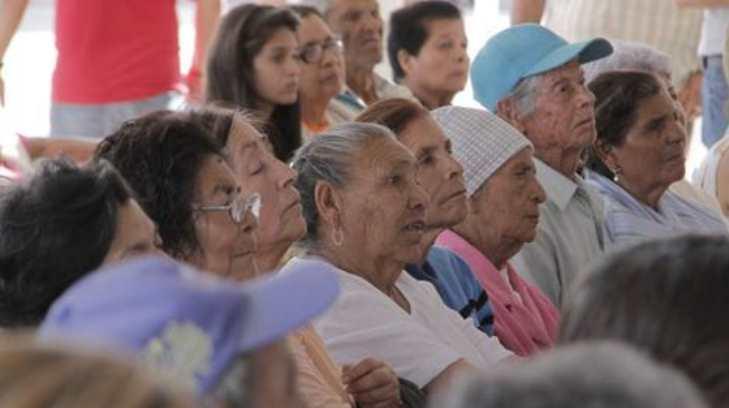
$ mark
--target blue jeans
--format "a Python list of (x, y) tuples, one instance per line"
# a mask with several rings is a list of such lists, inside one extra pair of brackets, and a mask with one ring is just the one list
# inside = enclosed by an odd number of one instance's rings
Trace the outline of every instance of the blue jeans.
[(703, 57), (704, 73), (702, 88), (702, 140), (705, 146), (709, 148), (716, 142), (723, 137), (726, 130), (729, 114), (727, 111), (727, 101), (729, 98), (729, 89), (724, 72), (721, 55)]
[(170, 91), (141, 100), (92, 105), (52, 102), (51, 109), (51, 137), (69, 137), (92, 138), (100, 139), (116, 131), (123, 122), (157, 110), (169, 108), (176, 92)]

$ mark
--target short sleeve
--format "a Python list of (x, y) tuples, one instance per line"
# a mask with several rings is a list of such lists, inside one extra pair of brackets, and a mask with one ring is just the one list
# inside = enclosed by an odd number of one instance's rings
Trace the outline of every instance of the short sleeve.
[(364, 287), (353, 287), (349, 286), (341, 294), (340, 298), (326, 314), (316, 322), (315, 326), (319, 334), (323, 337), (328, 349), (338, 364), (353, 364), (365, 358), (370, 357), (384, 361), (392, 367), (398, 376), (409, 380), (421, 387), (425, 386), (450, 365), (463, 357), (434, 336), (425, 328), (414, 321), (393, 302), (375, 290)]

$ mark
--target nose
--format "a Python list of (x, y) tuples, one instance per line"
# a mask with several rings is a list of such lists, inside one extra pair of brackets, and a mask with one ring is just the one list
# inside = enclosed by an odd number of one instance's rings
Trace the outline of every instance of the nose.
[(275, 159), (271, 159), (274, 160), (274, 165), (276, 169), (277, 179), (276, 185), (281, 189), (283, 189), (292, 186), (296, 176), (297, 176), (297, 172), (293, 169), (282, 162)]
[(546, 201), (546, 194), (543, 188), (536, 177), (532, 178), (531, 193), (531, 198), (535, 203), (540, 204)]
[(383, 21), (379, 13), (367, 13), (365, 20), (365, 24), (364, 26), (366, 30), (370, 30), (375, 31), (379, 33), (382, 29), (383, 25)]
[(448, 179), (451, 180), (458, 178), (463, 178), (463, 168), (459, 162), (449, 154), (446, 161), (448, 168)]
[(594, 107), (595, 100), (596, 100), (595, 96), (589, 88), (585, 84), (580, 84), (578, 92), (580, 92), (578, 99), (578, 105), (580, 108), (587, 107)]
[(422, 214), (424, 214), (427, 207), (429, 203), (429, 199), (427, 194), (424, 188), (419, 183), (415, 182), (416, 183), (411, 183), (410, 193), (408, 199), (408, 206), (409, 208)]
[(292, 55), (292, 56), (289, 60), (289, 62), (286, 67), (286, 74), (290, 76), (294, 76), (297, 77), (300, 75), (301, 71), (301, 62), (298, 60)]

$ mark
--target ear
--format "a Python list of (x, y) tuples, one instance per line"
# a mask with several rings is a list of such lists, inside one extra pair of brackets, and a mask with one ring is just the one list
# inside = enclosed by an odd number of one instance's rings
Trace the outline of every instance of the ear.
[(412, 66), (414, 62), (414, 57), (410, 54), (404, 49), (400, 49), (397, 53), (397, 60), (406, 77), (412, 70)]
[(526, 127), (522, 117), (517, 110), (514, 103), (512, 99), (507, 97), (501, 100), (497, 103), (496, 110), (496, 114), (511, 125), (522, 133), (522, 134), (526, 134)]
[(614, 147), (603, 140), (597, 139), (593, 144), (593, 149), (598, 158), (612, 171), (619, 167), (618, 158)]
[(341, 225), (341, 216), (342, 200), (338, 193), (330, 183), (323, 181), (318, 181), (314, 190), (314, 199), (318, 214), (322, 221), (326, 223), (327, 225), (336, 227)]

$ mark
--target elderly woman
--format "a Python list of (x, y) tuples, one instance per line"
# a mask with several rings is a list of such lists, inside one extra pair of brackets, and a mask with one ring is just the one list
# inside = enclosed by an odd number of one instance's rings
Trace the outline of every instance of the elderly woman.
[[(278, 269), (288, 250), (295, 241), (304, 237), (306, 233), (306, 224), (302, 215), (300, 195), (293, 185), (296, 172), (274, 157), (268, 149), (263, 136), (252, 124), (245, 114), (221, 109), (219, 115), (223, 115), (230, 121), (229, 132), (215, 132), (218, 142), (224, 146), (230, 165), (239, 181), (247, 190), (254, 191), (261, 196), (260, 223), (257, 231), (258, 245), (255, 261), (262, 272), (269, 272)], [(342, 370), (331, 358), (321, 338), (312, 327), (306, 327), (292, 334), (289, 339), (289, 344), (296, 360), (298, 387), (304, 401), (308, 406), (351, 407), (356, 403), (365, 404), (369, 402), (384, 403), (400, 400), (398, 380), (390, 367), (377, 360), (366, 358), (352, 366), (346, 367), (346, 371), (353, 374), (342, 378)]]
[(74, 282), (102, 266), (146, 254), (158, 252), (157, 228), (140, 207), (132, 192), (118, 173), (108, 162), (102, 161), (79, 167), (65, 159), (43, 161), (28, 180), (8, 186), (0, 195), (0, 307), (0, 328), (33, 327), (41, 322), (53, 302)]
[(467, 41), (464, 25), (460, 11), (455, 5), (445, 1), (427, 1), (413, 4), (395, 11), (390, 18), (388, 42), (388, 54), (395, 82), (406, 86), (419, 101), (428, 109), (433, 109), (450, 104), (454, 96), (464, 88), (467, 81), (469, 69), (469, 57), (467, 53)]
[(587, 165), (587, 178), (601, 193), (605, 201), (605, 228), (608, 239), (615, 245), (624, 245), (647, 239), (661, 238), (689, 232), (715, 234), (727, 234), (727, 228), (720, 215), (703, 206), (684, 199), (667, 189), (670, 185), (683, 178), (685, 170), (685, 154), (686, 132), (679, 109), (666, 88), (655, 75), (643, 72), (619, 71), (602, 74), (588, 85), (596, 98), (596, 119), (597, 137), (591, 149)]
[(643, 243), (611, 256), (603, 262), (576, 287), (570, 303), (566, 304), (560, 332), (560, 344), (602, 339), (620, 340), (635, 346), (658, 361), (676, 367), (686, 375), (700, 388), (711, 407), (729, 407), (729, 342), (729, 326), (726, 322), (726, 312), (729, 308), (729, 281), (726, 274), (729, 269), (729, 242), (725, 237), (687, 236)]
[(393, 98), (374, 103), (357, 117), (357, 121), (381, 124), (391, 130), (402, 144), (410, 150), (417, 160), (417, 179), (430, 198), (426, 214), (426, 229), (421, 245), (423, 253), (419, 262), (406, 265), (406, 271), (414, 278), (432, 283), (446, 305), (455, 310), (464, 318), (472, 317), (478, 328), (488, 334), (492, 335), (493, 317), (487, 295), (466, 263), (450, 250), (432, 245), (436, 238), (445, 228), (449, 228), (463, 221), (466, 216), (466, 193), (463, 176), (463, 168), (451, 155), (451, 143), (429, 111), (416, 102), (400, 98)]
[(290, 8), (301, 19), (297, 31), (298, 42), (300, 46), (301, 70), (299, 89), (299, 101), (301, 112), (302, 134), (304, 141), (309, 140), (312, 136), (327, 130), (330, 126), (352, 120), (351, 111), (344, 108), (339, 104), (329, 102), (343, 90), (345, 78), (344, 58), (341, 41), (333, 33), (320, 13), (315, 8), (306, 6), (294, 6)]
[(96, 157), (108, 160), (115, 166), (136, 193), (141, 206), (157, 225), (162, 242), (161, 249), (174, 258), (182, 260), (210, 273), (234, 279), (243, 279), (258, 275), (258, 270), (255, 262), (256, 248), (255, 232), (257, 225), (252, 210), (258, 195), (242, 189), (225, 160), (225, 152), (212, 136), (217, 132), (229, 133), (230, 123), (226, 126), (225, 117), (214, 110), (183, 112), (159, 111), (125, 123), (118, 131), (102, 140), (96, 152)]
[(494, 115), (484, 110), (456, 107), (445, 107), (434, 111), (433, 115), (451, 140), (455, 157), (463, 165), (468, 199), (468, 213), (465, 220), (440, 234), (436, 243), (452, 250), (466, 261), (489, 297), (494, 314), (495, 334), (504, 345), (518, 355), (526, 356), (551, 347), (556, 339), (559, 313), (551, 301), (536, 287), (523, 280), (508, 261), (526, 244), (534, 239), (539, 219), (539, 205), (545, 201), (545, 194), (536, 177), (531, 143), (516, 130)]
[(403, 272), (405, 265), (421, 260), (427, 195), (417, 181), (416, 159), (387, 129), (378, 125), (357, 123), (342, 125), (316, 138), (298, 152), (292, 164), (299, 173), (295, 183), (300, 192), (307, 226), (307, 235), (301, 243), (306, 252), (302, 257), (295, 258), (284, 267), (284, 272), (292, 273), (312, 262), (335, 267), (341, 279), (342, 293), (334, 307), (315, 324), (338, 363), (347, 364), (367, 356), (378, 358), (390, 364), (398, 375), (428, 390), (450, 381), (453, 375), (473, 367), (489, 368), (510, 354), (494, 339), (489, 338), (442, 303), (432, 285), (418, 281)]
[[(666, 87), (672, 98), (679, 103), (681, 119), (687, 130), (687, 140), (685, 147), (687, 153), (690, 146), (691, 124), (697, 113), (686, 109), (691, 109), (695, 110), (696, 102), (680, 100), (680, 96), (676, 92), (672, 82), (671, 61), (669, 56), (645, 44), (621, 41), (611, 41), (614, 51), (610, 56), (585, 65), (585, 80), (588, 84), (602, 73), (613, 71), (643, 71), (656, 75)], [(687, 179), (683, 178), (670, 186), (669, 190), (686, 199), (694, 201), (700, 204), (718, 211), (720, 207), (715, 194), (709, 194), (692, 185)]]

